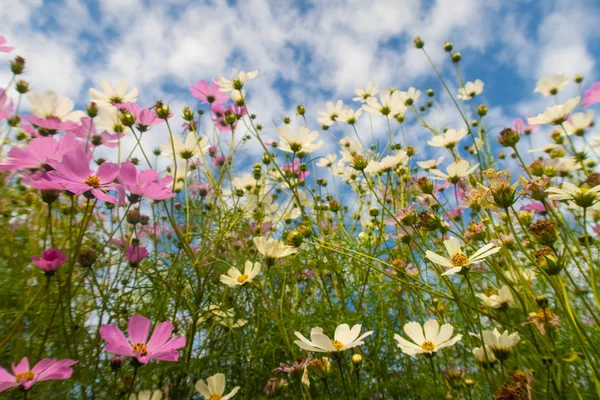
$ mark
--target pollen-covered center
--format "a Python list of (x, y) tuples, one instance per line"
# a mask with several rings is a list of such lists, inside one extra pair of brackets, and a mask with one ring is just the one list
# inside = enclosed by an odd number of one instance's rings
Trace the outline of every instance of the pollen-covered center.
[(453, 265), (456, 267), (461, 267), (467, 264), (468, 260), (467, 256), (461, 253), (457, 253), (453, 255), (451, 260)]
[(245, 282), (248, 278), (248, 275), (247, 274), (244, 274), (240, 275), (237, 279), (237, 281), (241, 283)]
[(344, 344), (337, 340), (332, 340), (332, 343), (334, 347), (338, 350), (341, 350), (344, 346)]
[(86, 179), (85, 184), (86, 184), (93, 187), (94, 188), (98, 188), (100, 185), (100, 179), (96, 176), (91, 175)]
[(31, 371), (26, 371), (28, 372), (20, 373), (15, 375), (15, 379), (17, 383), (24, 381), (32, 381), (34, 378), (34, 373)]
[(421, 348), (425, 351), (427, 352), (431, 352), (435, 349), (435, 345), (432, 341), (428, 340), (426, 340), (421, 344)]
[(147, 348), (145, 344), (143, 343), (138, 343), (134, 345), (132, 349), (133, 353), (139, 353), (140, 356), (147, 356), (148, 354)]
[(220, 400), (222, 397), (222, 395), (218, 394), (214, 394), (212, 395), (207, 399), (210, 400)]

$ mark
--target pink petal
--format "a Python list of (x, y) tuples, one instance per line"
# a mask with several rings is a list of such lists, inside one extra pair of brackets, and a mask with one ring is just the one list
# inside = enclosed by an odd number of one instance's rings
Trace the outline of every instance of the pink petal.
[(12, 369), (14, 374), (16, 375), (22, 373), (29, 372), (30, 370), (29, 362), (27, 357), (25, 357), (16, 365), (12, 364)]
[(117, 354), (129, 356), (133, 355), (132, 352), (132, 346), (123, 333), (116, 325), (111, 324), (107, 324), (100, 327), (99, 332), (102, 339), (109, 343), (105, 346), (105, 350), (112, 353)]
[(115, 179), (119, 173), (119, 167), (117, 164), (110, 162), (106, 162), (101, 164), (95, 174), (100, 180), (101, 184), (112, 183)]
[(151, 327), (151, 321), (147, 318), (143, 316), (139, 315), (135, 315), (129, 318), (128, 325), (128, 333), (132, 344), (141, 343), (146, 344), (148, 337)]
[(122, 163), (120, 168), (119, 175), (119, 182), (125, 185), (129, 185), (133, 186), (137, 184), (137, 170), (134, 164), (129, 161), (125, 161), (127, 162)]
[(169, 321), (165, 321), (157, 324), (150, 339), (147, 344), (147, 349), (151, 352), (165, 344), (169, 340), (171, 335), (174, 328), (173, 324)]

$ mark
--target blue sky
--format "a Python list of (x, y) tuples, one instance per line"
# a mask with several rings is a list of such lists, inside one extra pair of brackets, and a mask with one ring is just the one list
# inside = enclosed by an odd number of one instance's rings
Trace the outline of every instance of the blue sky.
[[(196, 81), (230, 74), (230, 68), (260, 71), (260, 76), (248, 86), (251, 110), (268, 129), (284, 115), (293, 115), (296, 104), (304, 103), (317, 129), (316, 114), (330, 100), (351, 100), (354, 89), (372, 81), (382, 87), (394, 86), (404, 90), (411, 85), (423, 91), (431, 87), (441, 94), (441, 87), (423, 54), (412, 47), (413, 36), (422, 35), (429, 53), (446, 76), (453, 78), (452, 65), (440, 46), (449, 39), (464, 56), (461, 68), (466, 80), (482, 79), (485, 83), (484, 94), (477, 99), (491, 107), (490, 124), (500, 129), (514, 119), (543, 111), (550, 101), (532, 92), (539, 76), (556, 72), (585, 74), (585, 87), (598, 79), (597, 57), (600, 53), (599, 29), (600, 5), (597, 1), (513, 1), (441, 0), (435, 1), (403, 0), (377, 1), (263, 1), (116, 0), (88, 1), (64, 0), (0, 0), (0, 31), (28, 61), (27, 79), (34, 90), (52, 89), (75, 100), (80, 108), (89, 101), (87, 91), (103, 78), (115, 82), (123, 78), (140, 89), (139, 103), (148, 107), (159, 98), (178, 110), (185, 105), (197, 106), (186, 87)], [(148, 138), (149, 145), (155, 145), (163, 133), (157, 132), (156, 136)], [(563, 98), (576, 93), (576, 86), (570, 85)], [(9, 71), (1, 71), (0, 81), (9, 81)], [(457, 116), (448, 112), (448, 123), (458, 122)], [(441, 107), (449, 106), (448, 98), (440, 97)], [(414, 137), (427, 139), (425, 134)]]

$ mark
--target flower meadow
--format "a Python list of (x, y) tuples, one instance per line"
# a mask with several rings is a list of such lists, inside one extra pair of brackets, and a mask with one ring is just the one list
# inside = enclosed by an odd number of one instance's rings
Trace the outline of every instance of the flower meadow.
[[(175, 109), (166, 101), (138, 105), (138, 90), (126, 82), (99, 81), (89, 92), (89, 102), (78, 111), (73, 101), (52, 91), (37, 91), (26, 81), (28, 64), (1, 35), (0, 50), (13, 77), (0, 91), (0, 224), (0, 397), (13, 399), (350, 399), (598, 399), (600, 395), (600, 294), (598, 275), (600, 208), (599, 136), (593, 137), (594, 109), (600, 101), (600, 84), (559, 73), (541, 78), (534, 89), (548, 104), (534, 116), (518, 116), (506, 127), (488, 123), (488, 106), (479, 101), (486, 85), (479, 79), (468, 81), (461, 69), (461, 55), (449, 41), (444, 44), (452, 74), (443, 74), (431, 63), (439, 79), (435, 88), (381, 88), (370, 82), (357, 89), (353, 102), (330, 101), (314, 116), (299, 104), (295, 114), (269, 123), (253, 112), (252, 92), (260, 90), (260, 73), (236, 71), (224, 77), (204, 77), (190, 84), (185, 108)], [(150, 148), (141, 141), (161, 129), (169, 133), (167, 140)], [(441, 98), (454, 105), (452, 124), (440, 107)], [(424, 40), (417, 37), (414, 50), (429, 58)], [(561, 96), (566, 86), (577, 85), (579, 97)], [(404, 134), (408, 124), (419, 126), (419, 136)], [(384, 129), (384, 140), (372, 140), (376, 129)], [(327, 142), (335, 143), (335, 150), (327, 153)], [(429, 160), (432, 151), (443, 156)]]

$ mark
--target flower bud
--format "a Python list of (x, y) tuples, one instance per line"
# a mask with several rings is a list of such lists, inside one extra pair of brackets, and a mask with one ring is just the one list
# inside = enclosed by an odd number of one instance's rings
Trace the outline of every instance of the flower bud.
[(520, 141), (520, 137), (519, 133), (509, 128), (506, 128), (501, 131), (498, 137), (498, 142), (504, 147), (509, 147), (514, 148), (519, 141)]
[(22, 94), (26, 94), (29, 90), (29, 84), (27, 81), (23, 80), (20, 80), (16, 82), (15, 87), (18, 93)]
[(435, 95), (435, 93), (433, 89), (428, 89), (427, 92), (427, 96), (430, 97), (434, 97)]
[(487, 115), (488, 111), (488, 109), (487, 105), (483, 104), (482, 104), (478, 106), (477, 111), (477, 112), (479, 116), (483, 116)]
[(457, 52), (456, 52), (451, 55), (452, 62), (456, 63), (460, 62), (462, 57), (461, 53)]
[(16, 75), (19, 75), (23, 73), (25, 64), (25, 60), (22, 56), (17, 56), (10, 64), (12, 73)]
[(556, 242), (558, 238), (558, 231), (556, 228), (556, 224), (554, 221), (546, 220), (539, 220), (530, 226), (529, 231), (531, 234), (540, 244), (544, 245), (549, 246)]
[(357, 354), (353, 354), (352, 358), (352, 362), (356, 368), (357, 367), (362, 363), (363, 358), (361, 354), (355, 353)]
[(453, 48), (453, 43), (449, 41), (446, 41), (443, 45), (443, 49), (447, 52), (451, 52)]
[(576, 83), (580, 83), (584, 80), (584, 76), (581, 74), (576, 74), (574, 78), (574, 80)]
[(182, 114), (182, 118), (186, 121), (190, 122), (194, 120), (195, 115), (193, 111), (188, 107), (187, 106), (183, 108)]
[(418, 49), (422, 49), (424, 46), (424, 42), (420, 36), (417, 36), (413, 41), (414, 46)]
[(303, 234), (297, 231), (294, 231), (289, 233), (286, 239), (287, 244), (294, 247), (300, 247), (302, 243), (304, 238)]
[(329, 210), (335, 213), (341, 210), (341, 206), (337, 200), (332, 199), (329, 203)]
[(541, 296), (537, 296), (535, 300), (538, 307), (543, 308), (547, 308), (549, 304), (549, 299), (542, 295)]
[(367, 166), (368, 162), (364, 156), (360, 155), (355, 155), (352, 161), (352, 166), (355, 170), (359, 171), (363, 171)]
[(88, 248), (80, 251), (78, 259), (79, 265), (82, 267), (87, 268), (91, 267), (95, 263), (97, 259), (97, 255), (96, 251), (92, 248)]
[(302, 105), (298, 105), (297, 108), (297, 114), (301, 116), (304, 116), (306, 111), (304, 106)]
[(537, 265), (545, 271), (548, 275), (552, 276), (558, 274), (564, 267), (562, 258), (556, 255), (554, 251), (550, 247), (546, 247), (536, 251), (534, 255)]
[(50, 204), (54, 202), (58, 197), (60, 193), (60, 191), (54, 190), (41, 190), (41, 197), (44, 202), (48, 204)]
[(170, 116), (171, 112), (169, 107), (160, 101), (156, 101), (154, 108), (156, 114), (159, 119), (167, 120)]
[(86, 111), (87, 115), (91, 118), (95, 118), (98, 115), (99, 109), (96, 103), (94, 102), (90, 102), (90, 104), (86, 107)]

